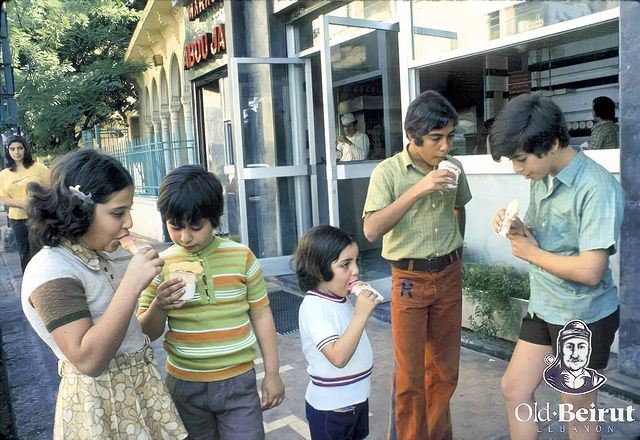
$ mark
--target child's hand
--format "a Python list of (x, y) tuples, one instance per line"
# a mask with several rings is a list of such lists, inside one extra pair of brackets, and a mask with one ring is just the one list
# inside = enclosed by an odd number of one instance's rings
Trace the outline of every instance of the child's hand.
[(173, 278), (175, 279), (166, 280), (158, 286), (156, 302), (160, 308), (166, 311), (168, 310), (180, 308), (187, 302), (179, 300), (185, 292), (184, 286), (187, 284), (179, 278)]
[(369, 290), (365, 289), (358, 294), (356, 301), (354, 314), (362, 315), (368, 318), (375, 308), (381, 301), (377, 297), (377, 295)]
[(132, 257), (121, 282), (126, 282), (138, 293), (145, 289), (151, 282), (161, 271), (164, 262), (155, 250), (149, 246), (145, 246), (140, 249), (138, 253)]
[[(508, 235), (518, 235), (523, 236), (524, 234), (525, 225), (519, 217), (515, 217), (512, 222), (511, 226), (509, 230)], [(499, 233), (502, 227), (502, 224), (505, 218), (506, 209), (501, 209), (494, 215), (492, 223), (493, 230), (497, 233)]]
[(525, 261), (531, 261), (532, 255), (539, 249), (539, 245), (532, 233), (523, 225), (523, 234), (521, 235), (511, 234), (507, 236), (511, 243), (513, 255)]
[(449, 191), (449, 187), (454, 187), (458, 185), (454, 175), (451, 171), (442, 169), (444, 170), (434, 170), (430, 172), (413, 186), (411, 190), (417, 191), (419, 196), (422, 197), (436, 191)]
[(285, 388), (282, 380), (278, 372), (274, 372), (272, 373), (266, 373), (262, 383), (261, 390), (262, 398), (261, 403), (261, 407), (264, 411), (275, 407), (281, 404), (285, 397)]

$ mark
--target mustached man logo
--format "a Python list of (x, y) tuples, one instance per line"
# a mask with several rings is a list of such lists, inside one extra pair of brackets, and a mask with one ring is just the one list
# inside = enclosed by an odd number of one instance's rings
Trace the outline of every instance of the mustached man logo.
[(544, 370), (543, 375), (544, 380), (549, 386), (562, 393), (577, 395), (585, 394), (596, 390), (606, 382), (607, 378), (593, 369), (587, 367), (591, 353), (591, 339), (592, 333), (585, 323), (579, 320), (573, 320), (566, 324), (558, 334), (556, 354), (544, 360), (549, 366)]

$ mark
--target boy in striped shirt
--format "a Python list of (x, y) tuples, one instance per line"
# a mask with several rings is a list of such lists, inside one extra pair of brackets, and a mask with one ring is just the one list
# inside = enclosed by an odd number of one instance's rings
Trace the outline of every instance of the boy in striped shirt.
[[(174, 244), (160, 255), (166, 261), (163, 270), (141, 296), (138, 314), (143, 330), (152, 340), (162, 336), (167, 322), (169, 329), (165, 336), (164, 347), (167, 352), (167, 385), (189, 434), (189, 439), (220, 438), (264, 439), (262, 411), (279, 405), (284, 398), (284, 386), (280, 377), (275, 328), (260, 264), (249, 248), (232, 240), (212, 235), (218, 226), (223, 209), (223, 188), (217, 177), (198, 166), (190, 165), (176, 168), (164, 178), (159, 192), (158, 207)], [(181, 300), (186, 284), (181, 278), (169, 278), (171, 264), (188, 261), (200, 266), (194, 298)], [(254, 364), (257, 353), (254, 347), (257, 340), (264, 361), (265, 375), (262, 385), (262, 402), (258, 396)]]

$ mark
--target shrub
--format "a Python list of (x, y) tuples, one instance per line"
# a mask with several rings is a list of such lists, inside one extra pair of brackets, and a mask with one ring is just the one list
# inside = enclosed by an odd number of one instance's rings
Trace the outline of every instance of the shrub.
[[(466, 295), (475, 303), (476, 307), (474, 314), (470, 318), (472, 328), (481, 338), (490, 338), (495, 337), (498, 331), (509, 329), (518, 324), (511, 298), (529, 299), (529, 276), (509, 267), (481, 264), (465, 264), (464, 286)], [(500, 323), (495, 319), (499, 317)]]

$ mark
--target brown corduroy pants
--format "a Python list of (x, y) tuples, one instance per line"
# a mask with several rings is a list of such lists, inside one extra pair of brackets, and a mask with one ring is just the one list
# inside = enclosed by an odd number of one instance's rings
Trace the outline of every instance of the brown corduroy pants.
[(462, 270), (460, 261), (455, 261), (439, 272), (422, 272), (392, 268), (392, 302), (391, 307), (392, 337), (395, 360), (395, 370), (392, 376), (392, 397), (389, 436), (390, 440), (448, 440), (453, 438), (449, 405), (450, 399), (455, 391), (458, 379), (460, 352), (462, 300)]

